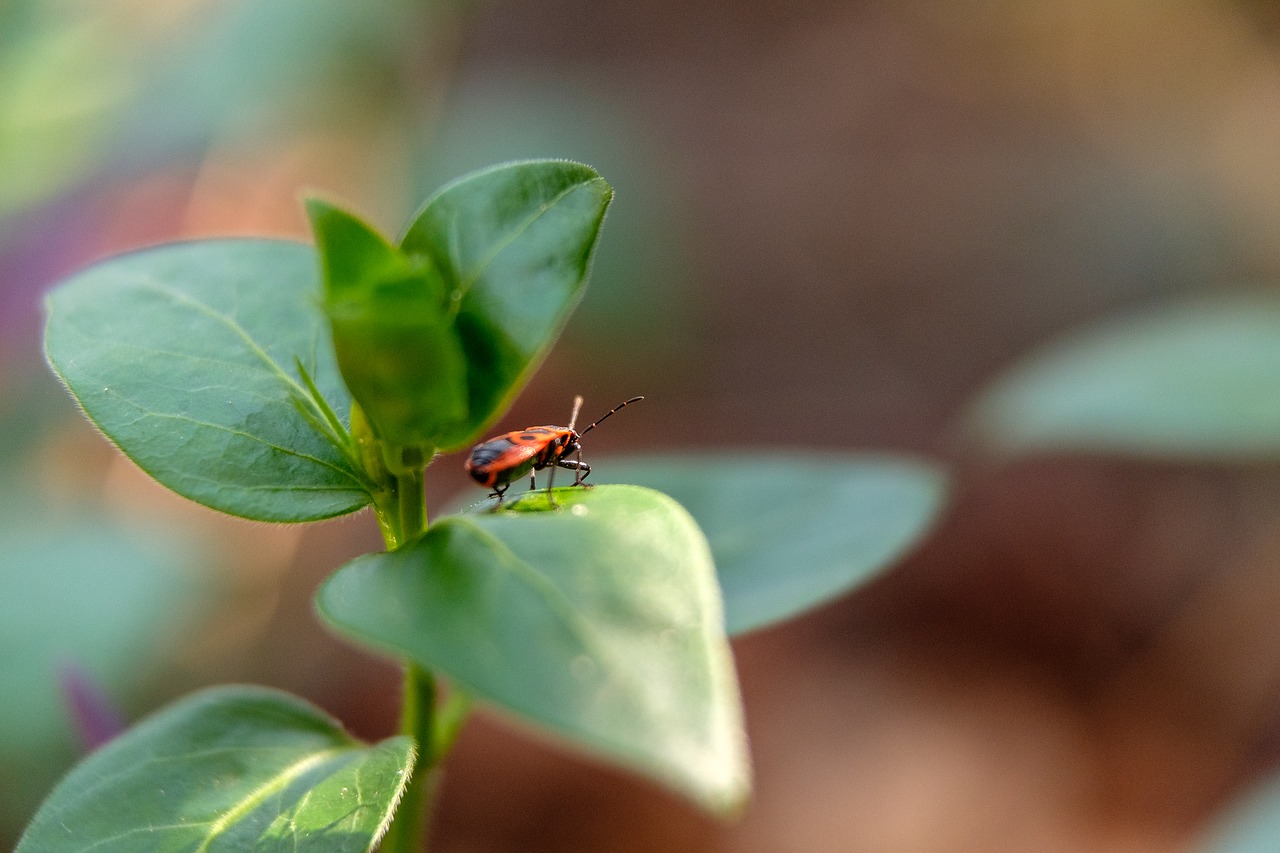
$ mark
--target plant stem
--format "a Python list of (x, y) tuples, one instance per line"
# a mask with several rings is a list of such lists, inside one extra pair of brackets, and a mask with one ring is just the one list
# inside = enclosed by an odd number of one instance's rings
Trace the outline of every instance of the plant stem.
[(438, 783), (440, 755), (436, 754), (436, 683), (431, 673), (412, 664), (405, 667), (400, 732), (413, 737), (418, 746), (418, 756), (412, 776), (396, 811), (395, 817), (379, 849), (383, 853), (418, 853), (426, 849), (426, 834), (429, 823), (431, 806)]
[[(452, 738), (442, 739), (437, 731), (441, 724), (437, 717), (437, 689), (435, 677), (430, 671), (411, 662), (406, 662), (404, 671), (400, 732), (413, 738), (417, 746), (417, 760), (392, 822), (379, 848), (382, 853), (420, 853), (426, 849), (426, 837), (432, 803), (438, 784), (440, 762), (452, 742)], [(394, 497), (376, 508), (380, 527), (390, 551), (399, 548), (424, 532), (427, 526), (423, 470), (395, 476), (392, 485)], [(451, 720), (449, 725), (456, 728), (457, 722)]]
[(424, 490), (424, 472), (420, 469), (411, 474), (396, 477), (398, 525), (400, 540), (394, 547), (399, 547), (426, 530), (427, 523)]

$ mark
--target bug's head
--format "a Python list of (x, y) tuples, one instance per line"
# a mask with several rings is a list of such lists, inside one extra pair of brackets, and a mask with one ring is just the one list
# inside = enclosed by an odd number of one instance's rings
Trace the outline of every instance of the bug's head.
[(574, 429), (582, 403), (582, 396), (575, 397), (573, 415), (567, 429), (567, 433), (561, 441), (559, 455), (564, 456), (580, 452), (580, 441), (582, 436), (589, 432), (613, 414), (628, 405), (643, 399), (643, 397), (635, 397), (620, 404), (579, 432)]

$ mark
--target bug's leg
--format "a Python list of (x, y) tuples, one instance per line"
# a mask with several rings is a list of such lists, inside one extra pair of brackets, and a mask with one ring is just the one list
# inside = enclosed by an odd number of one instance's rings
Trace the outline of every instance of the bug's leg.
[(574, 486), (583, 485), (583, 481), (590, 472), (592, 467), (580, 460), (559, 460), (556, 466), (575, 471), (575, 475)]
[(554, 508), (558, 506), (556, 503), (554, 495), (552, 491), (554, 482), (556, 468), (559, 463), (557, 460), (557, 464), (550, 466), (547, 491), (550, 505)]
[(501, 486), (502, 487), (495, 486), (493, 491), (489, 497), (497, 497), (497, 505), (501, 505), (504, 495), (510, 484), (508, 483)]

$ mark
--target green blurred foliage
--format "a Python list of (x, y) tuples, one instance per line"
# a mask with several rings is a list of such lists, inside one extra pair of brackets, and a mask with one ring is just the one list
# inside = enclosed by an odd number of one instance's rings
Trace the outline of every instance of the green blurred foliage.
[(1280, 452), (1280, 299), (1260, 291), (1168, 305), (1133, 316), (1118, 316), (1077, 331), (1021, 360), (980, 394), (971, 406), (966, 423), (967, 435), (986, 450), (999, 455), (1073, 451), (1132, 456), (1148, 459), (1251, 460), (1275, 459)]
[(1280, 847), (1280, 778), (1273, 775), (1259, 783), (1246, 795), (1242, 797), (1222, 815), (1217, 818), (1205, 832), (1200, 845), (1195, 848), (1196, 853), (1272, 853)]
[(381, 4), (376, 15), (360, 0), (254, 0), (193, 6), (164, 15), (163, 4), (61, 3), (50, 0), (12, 0), (0, 9), (0, 217), (67, 191), (104, 168), (142, 170), (176, 158), (198, 157), (212, 145), (250, 145), (308, 128), (337, 127), (371, 135), (417, 108), (417, 73), (431, 47), (436, 17), (453, 6), (401, 0)]
[(118, 114), (136, 93), (143, 71), (144, 45), (116, 28), (104, 4), (70, 4), (31, 0), (13, 0), (0, 6), (0, 222), (7, 215), (68, 188), (86, 175), (103, 152)]

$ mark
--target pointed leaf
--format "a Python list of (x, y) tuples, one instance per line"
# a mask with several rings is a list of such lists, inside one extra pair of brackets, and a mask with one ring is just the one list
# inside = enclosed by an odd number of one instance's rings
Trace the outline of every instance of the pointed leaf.
[[(345, 429), (332, 412), (347, 412), (351, 401), (335, 365), (327, 323), (318, 305), (318, 263), (311, 247), (291, 242), (241, 239), (175, 244), (116, 257), (86, 269), (54, 290), (47, 299), (46, 350), (50, 363), (96, 425), (143, 469), (172, 490), (210, 507), (247, 518), (274, 521), (303, 521), (340, 515), (361, 508), (370, 498), (343, 446)], [(324, 399), (312, 392), (308, 378)]]
[(1142, 315), (1106, 321), (1082, 330), (1022, 361), (980, 395), (965, 423), (970, 437), (1001, 455), (1058, 450), (1090, 451), (1157, 457), (1216, 459), (1273, 458), (1280, 454), (1280, 299), (1241, 296), (1169, 306)]
[(443, 673), (469, 694), (675, 788), (709, 809), (725, 813), (740, 807), (748, 792), (749, 778), (736, 679), (722, 625), (720, 602), (708, 549), (694, 522), (673, 500), (650, 490), (627, 486), (604, 486), (594, 489), (557, 489), (558, 511), (521, 511), (547, 505), (544, 492), (500, 512), (447, 517), (429, 529), (423, 538), (396, 552), (364, 556), (341, 568), (320, 590), (317, 603), (323, 616), (344, 633)]
[(942, 470), (916, 459), (886, 455), (856, 455), (796, 451), (792, 453), (712, 453), (619, 457), (594, 464), (592, 482), (627, 482), (654, 488), (675, 498), (694, 516), (710, 542), (724, 599), (726, 625), (730, 634), (739, 634), (788, 619), (845, 593), (891, 566), (926, 532), (939, 516), (945, 501), (947, 482)]
[(400, 245), (407, 253), (425, 255), (440, 270), (458, 306), (455, 324), (467, 365), (468, 414), (443, 428), (438, 446), (445, 451), (471, 444), (509, 403), (540, 362), (582, 294), (604, 214), (613, 196), (612, 188), (590, 167), (565, 161), (532, 161), (505, 165), (468, 175), (449, 185), (429, 200), (410, 226)]
[(414, 750), (409, 737), (395, 737), (369, 747), (351, 738), (329, 717), (295, 697), (264, 688), (224, 687), (195, 694), (147, 719), (82, 762), (53, 790), (21, 840), (15, 853), (71, 853), (93, 849), (97, 853), (263, 851), (331, 853), (369, 851), (386, 828), (413, 766)]

